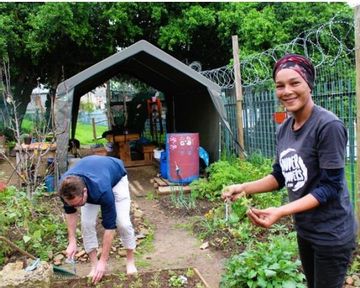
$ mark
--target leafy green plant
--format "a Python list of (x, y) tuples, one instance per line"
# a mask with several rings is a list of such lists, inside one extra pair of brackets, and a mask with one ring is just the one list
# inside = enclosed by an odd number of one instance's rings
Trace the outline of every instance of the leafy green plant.
[(207, 199), (211, 201), (215, 201), (219, 199), (223, 187), (232, 184), (255, 180), (267, 175), (271, 170), (271, 164), (270, 160), (264, 159), (262, 163), (259, 161), (255, 165), (248, 161), (234, 158), (236, 159), (222, 160), (212, 163), (207, 169), (209, 176), (206, 180), (203, 178), (192, 182), (190, 185), (191, 189), (198, 199)]
[[(0, 234), (8, 238), (17, 245), (30, 253), (39, 257), (43, 260), (48, 260), (56, 251), (60, 251), (66, 247), (66, 229), (60, 213), (54, 213), (48, 209), (52, 204), (57, 205), (61, 208), (60, 203), (56, 203), (42, 195), (36, 194), (30, 201), (24, 191), (19, 191), (14, 187), (9, 187), (0, 194), (0, 205), (2, 208), (0, 211)], [(4, 263), (5, 257), (11, 250), (5, 245), (0, 245), (0, 264)]]
[(186, 287), (187, 281), (187, 277), (183, 275), (172, 275), (169, 279), (168, 281), (169, 287)]
[(245, 252), (230, 258), (225, 267), (225, 273), (222, 277), (220, 287), (224, 287), (228, 288), (235, 287), (274, 287), (288, 288), (305, 287), (304, 282), (305, 277), (299, 270), (300, 264), (300, 260), (296, 258), (297, 249), (295, 237), (295, 233), (293, 232), (287, 235), (275, 236), (270, 237), (268, 242), (255, 242), (247, 248)]

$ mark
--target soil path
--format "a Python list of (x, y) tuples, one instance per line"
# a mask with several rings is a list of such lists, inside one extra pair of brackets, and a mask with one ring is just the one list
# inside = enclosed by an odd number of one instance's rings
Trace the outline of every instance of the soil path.
[(193, 267), (197, 268), (210, 287), (218, 287), (219, 285), (223, 265), (225, 260), (220, 253), (214, 252), (207, 249), (203, 250), (200, 249), (201, 242), (192, 235), (190, 231), (186, 231), (185, 227), (191, 220), (191, 218), (172, 216), (161, 209), (156, 201), (144, 198), (148, 193), (154, 191), (153, 185), (150, 183), (150, 179), (157, 175), (157, 171), (155, 167), (147, 166), (146, 167), (128, 168), (128, 174), (132, 196), (140, 208), (145, 213), (145, 217), (153, 225), (155, 230), (154, 241), (154, 249), (150, 253), (143, 255), (144, 259), (150, 262), (150, 266), (145, 269), (149, 270), (167, 268), (176, 268)]

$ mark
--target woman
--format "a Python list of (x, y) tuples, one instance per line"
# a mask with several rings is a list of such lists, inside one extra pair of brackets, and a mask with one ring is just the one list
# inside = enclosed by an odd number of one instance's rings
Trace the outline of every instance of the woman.
[(253, 208), (246, 213), (254, 225), (268, 228), (284, 216), (293, 215), (296, 229), (300, 256), (307, 282), (309, 287), (321, 288), (342, 287), (347, 269), (355, 243), (357, 229), (344, 174), (347, 133), (343, 123), (332, 113), (314, 104), (312, 97), (315, 77), (315, 69), (311, 62), (301, 55), (289, 54), (277, 61), (274, 66), (273, 73), (277, 97), (291, 115), (279, 128), (277, 132), (277, 138), (276, 157), (272, 173), (259, 180), (226, 187), (221, 198), (235, 200), (243, 195), (277, 190), (287, 186), (290, 202), (280, 207), (272, 207), (262, 210)]

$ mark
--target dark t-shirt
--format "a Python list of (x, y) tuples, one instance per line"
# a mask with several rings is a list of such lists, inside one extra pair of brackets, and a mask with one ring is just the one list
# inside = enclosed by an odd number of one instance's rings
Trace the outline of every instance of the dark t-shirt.
[[(66, 172), (61, 179), (60, 182), (67, 176), (74, 175), (81, 177), (85, 183), (88, 191), (88, 196), (87, 203), (100, 205), (102, 214), (102, 224), (105, 229), (116, 229), (116, 217), (115, 200), (112, 188), (127, 174), (122, 161), (116, 158), (105, 156), (95, 156), (88, 156), (83, 158), (73, 167)], [(76, 208), (69, 206), (64, 203), (64, 211), (69, 214), (76, 212)]]
[(325, 185), (321, 181), (321, 172), (325, 169), (343, 169), (345, 165), (345, 152), (347, 140), (347, 132), (342, 122), (332, 113), (318, 106), (314, 106), (311, 116), (299, 130), (293, 131), (292, 126), (294, 118), (291, 117), (280, 126), (277, 132), (277, 154), (275, 163), (280, 165), (291, 202), (311, 193), (320, 203), (319, 207), (303, 212), (294, 214), (295, 226), (299, 236), (320, 245), (341, 245), (351, 240), (356, 230), (354, 217), (344, 174), (340, 175), (340, 184), (334, 197), (324, 198), (320, 193)]

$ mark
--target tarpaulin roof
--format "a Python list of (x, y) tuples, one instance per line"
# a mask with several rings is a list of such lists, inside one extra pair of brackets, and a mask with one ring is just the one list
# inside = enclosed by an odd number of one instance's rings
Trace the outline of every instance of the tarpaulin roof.
[(174, 126), (167, 132), (200, 132), (200, 143), (209, 153), (213, 160), (218, 158), (219, 132), (219, 122), (220, 118), (227, 126), (226, 113), (220, 94), (221, 90), (219, 86), (188, 66), (145, 40), (141, 40), (121, 51), (97, 63), (59, 84), (57, 88), (55, 104), (55, 116), (57, 135), (57, 156), (60, 174), (66, 169), (67, 151), (69, 136), (74, 137), (80, 100), (83, 95), (115, 76), (122, 74), (127, 74), (143, 82), (164, 93), (168, 103), (172, 107), (170, 113), (173, 118)]

